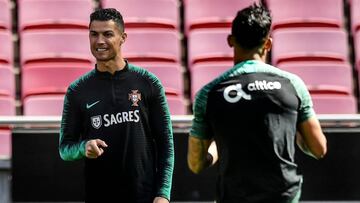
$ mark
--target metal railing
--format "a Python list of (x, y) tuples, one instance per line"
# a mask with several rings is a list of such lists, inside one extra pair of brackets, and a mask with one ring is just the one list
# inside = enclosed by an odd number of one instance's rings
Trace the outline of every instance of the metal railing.
[[(61, 121), (61, 116), (0, 116), (0, 127), (9, 127), (13, 130), (39, 130), (52, 129), (54, 130), (59, 129)], [(317, 116), (319, 120), (324, 131), (360, 131), (360, 114), (321, 114)], [(193, 115), (172, 115), (171, 118), (174, 130), (174, 132), (189, 132), (191, 126), (191, 122), (193, 118)]]

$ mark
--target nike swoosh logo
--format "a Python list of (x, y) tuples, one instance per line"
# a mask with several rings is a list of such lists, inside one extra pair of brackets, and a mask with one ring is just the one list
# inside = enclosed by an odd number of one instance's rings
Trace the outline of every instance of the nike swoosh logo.
[(100, 101), (101, 100), (97, 101), (89, 105), (90, 104), (86, 104), (86, 108), (89, 109), (93, 107), (95, 105), (100, 102)]

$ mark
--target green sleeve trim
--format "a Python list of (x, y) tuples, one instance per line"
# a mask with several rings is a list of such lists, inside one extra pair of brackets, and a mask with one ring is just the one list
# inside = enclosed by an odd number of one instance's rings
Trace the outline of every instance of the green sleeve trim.
[(80, 119), (79, 118), (79, 111), (77, 103), (74, 97), (76, 94), (76, 88), (79, 83), (79, 79), (73, 83), (69, 87), (65, 96), (63, 112), (61, 124), (59, 140), (59, 153), (61, 158), (66, 161), (71, 161), (80, 159), (85, 157), (85, 148), (86, 140), (80, 140), (80, 133), (79, 124), (77, 123)]
[(298, 111), (298, 123), (300, 123), (314, 116), (315, 116), (315, 112), (313, 108), (313, 105), (311, 97), (309, 91), (308, 91), (306, 86), (302, 80), (296, 75), (291, 74), (292, 76), (290, 79), (300, 99), (301, 105), (300, 103), (300, 107)]
[(67, 161), (71, 161), (81, 159), (85, 157), (85, 153), (86, 141), (81, 141), (80, 143), (72, 145), (68, 145), (61, 147), (60, 148), (60, 155), (63, 160)]

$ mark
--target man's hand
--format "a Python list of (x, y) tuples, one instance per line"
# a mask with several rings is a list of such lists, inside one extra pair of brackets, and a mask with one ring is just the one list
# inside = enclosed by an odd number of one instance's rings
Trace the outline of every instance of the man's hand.
[(104, 153), (104, 149), (102, 149), (107, 147), (107, 144), (103, 141), (99, 139), (94, 139), (86, 142), (86, 146), (85, 147), (86, 151), (85, 152), (85, 156), (88, 158), (92, 158), (92, 159), (96, 158), (100, 156)]
[(152, 202), (155, 203), (169, 203), (169, 202), (166, 198), (160, 197), (155, 197), (154, 201)]

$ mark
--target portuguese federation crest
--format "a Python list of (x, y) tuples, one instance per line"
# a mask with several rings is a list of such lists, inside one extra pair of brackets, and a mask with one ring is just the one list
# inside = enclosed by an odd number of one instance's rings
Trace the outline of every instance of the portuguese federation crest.
[(141, 99), (141, 93), (138, 92), (138, 90), (131, 90), (131, 93), (129, 93), (129, 99), (132, 103), (132, 106), (138, 106), (138, 103)]
[(99, 129), (100, 128), (102, 124), (102, 120), (100, 115), (95, 116), (91, 117), (91, 122), (92, 126), (96, 129)]

